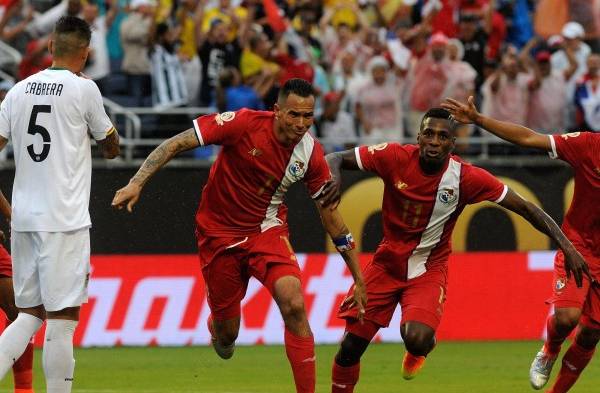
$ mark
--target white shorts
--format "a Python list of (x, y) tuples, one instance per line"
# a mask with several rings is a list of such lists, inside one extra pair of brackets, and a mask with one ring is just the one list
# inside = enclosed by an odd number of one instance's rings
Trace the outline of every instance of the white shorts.
[(85, 228), (68, 232), (24, 232), (12, 231), (11, 240), (13, 267), (13, 282), (15, 294), (15, 303), (18, 308), (29, 308), (44, 304), (46, 311), (59, 311), (65, 308), (79, 306), (87, 301), (87, 290), (90, 268), (90, 251), (89, 228)]

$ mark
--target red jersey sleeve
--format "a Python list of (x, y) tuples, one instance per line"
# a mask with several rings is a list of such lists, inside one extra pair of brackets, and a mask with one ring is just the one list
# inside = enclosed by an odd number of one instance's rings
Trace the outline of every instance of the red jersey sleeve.
[(409, 155), (403, 147), (397, 143), (384, 143), (376, 145), (355, 147), (356, 160), (360, 170), (372, 172), (383, 178), (386, 178), (391, 169), (398, 167), (400, 161), (405, 162)]
[(582, 161), (583, 156), (585, 156), (590, 149), (592, 143), (589, 132), (575, 132), (559, 135), (549, 135), (551, 143), (552, 150), (549, 154), (551, 158), (557, 158), (567, 162), (574, 167), (578, 166)]
[(316, 140), (315, 142), (311, 157), (309, 161), (308, 170), (304, 179), (304, 181), (313, 199), (317, 198), (325, 185), (325, 183), (331, 179), (331, 174), (327, 163), (324, 156), (324, 151), (321, 145)]
[(251, 118), (251, 111), (244, 109), (234, 112), (226, 112), (206, 115), (194, 119), (193, 123), (195, 131), (201, 146), (213, 144), (222, 145), (233, 145), (246, 130)]
[(509, 188), (494, 176), (484, 169), (473, 166), (465, 166), (462, 168), (466, 169), (463, 173), (463, 177), (461, 183), (462, 193), (467, 204), (474, 204), (483, 201), (490, 201), (498, 203), (502, 201), (506, 195)]

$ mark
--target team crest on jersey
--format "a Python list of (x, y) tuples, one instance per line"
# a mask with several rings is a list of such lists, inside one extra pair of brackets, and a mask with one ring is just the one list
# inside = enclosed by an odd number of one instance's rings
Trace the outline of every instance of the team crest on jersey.
[(229, 112), (226, 112), (220, 113), (215, 116), (215, 120), (218, 125), (221, 126), (225, 123), (223, 122), (228, 122), (234, 119), (235, 117), (235, 112), (227, 111)]
[(556, 280), (555, 285), (555, 291), (558, 292), (562, 290), (566, 285), (565, 279), (564, 278), (560, 278)]
[(562, 138), (566, 140), (566, 139), (571, 138), (579, 137), (581, 133), (579, 132), (571, 132), (573, 133), (569, 133), (561, 135)]
[(289, 170), (290, 174), (296, 178), (302, 178), (305, 172), (305, 163), (301, 161), (294, 161), (294, 163), (290, 165)]
[(594, 170), (599, 177), (600, 175), (600, 167), (596, 167)]
[(438, 199), (443, 203), (448, 204), (454, 202), (457, 198), (457, 196), (454, 189), (449, 188), (445, 188), (438, 193)]
[(375, 151), (380, 151), (385, 149), (388, 145), (388, 143), (380, 143), (382, 144), (372, 145), (368, 147), (368, 152), (374, 155)]
[(395, 183), (395, 185), (398, 190), (402, 190), (407, 188), (408, 186), (408, 184), (400, 180), (399, 181)]

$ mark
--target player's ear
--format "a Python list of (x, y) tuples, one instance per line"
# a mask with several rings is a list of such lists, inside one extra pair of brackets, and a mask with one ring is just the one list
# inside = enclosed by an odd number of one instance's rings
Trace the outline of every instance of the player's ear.
[(48, 50), (51, 56), (52, 55), (53, 57), (54, 51), (53, 49), (54, 45), (54, 40), (52, 37), (48, 42)]
[(276, 119), (280, 118), (279, 117), (280, 112), (281, 110), (279, 105), (277, 104), (279, 103), (275, 103), (273, 109), (273, 111), (275, 114)]

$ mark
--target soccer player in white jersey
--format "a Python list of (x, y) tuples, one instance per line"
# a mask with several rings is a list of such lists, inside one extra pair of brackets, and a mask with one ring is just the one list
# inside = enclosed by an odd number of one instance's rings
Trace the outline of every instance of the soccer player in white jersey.
[(18, 318), (0, 335), (0, 380), (20, 356), (29, 341), (47, 318), (43, 355), (43, 365), (48, 393), (66, 393), (71, 391), (75, 362), (73, 358), (73, 336), (79, 316), (80, 305), (87, 301), (87, 284), (89, 276), (89, 230), (91, 223), (88, 210), (91, 179), (91, 147), (90, 136), (95, 139), (104, 157), (113, 158), (119, 154), (119, 137), (104, 110), (101, 94), (94, 82), (79, 75), (89, 54), (90, 28), (81, 18), (63, 17), (56, 24), (49, 46), (53, 59), (53, 66), (23, 80), (10, 90), (0, 107), (0, 150), (12, 139), (16, 169), (12, 199), (12, 231), (13, 281), (16, 305), (19, 309)]

